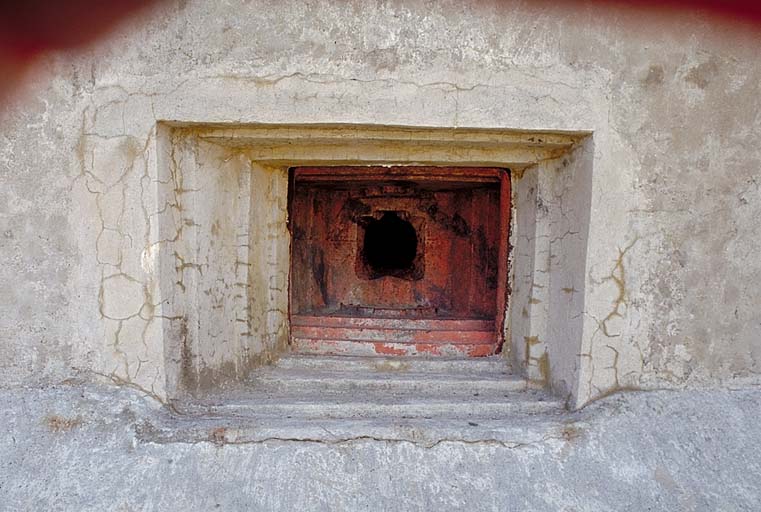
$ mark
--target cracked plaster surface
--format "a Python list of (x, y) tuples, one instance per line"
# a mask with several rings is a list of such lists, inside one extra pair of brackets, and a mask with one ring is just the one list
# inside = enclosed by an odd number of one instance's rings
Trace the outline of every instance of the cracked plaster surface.
[[(43, 64), (49, 71), (32, 82), (19, 100), (3, 111), (0, 145), (0, 251), (4, 261), (2, 301), (0, 372), (3, 383), (50, 382), (78, 372), (102, 372), (164, 394), (167, 375), (162, 323), (172, 315), (160, 285), (162, 243), (179, 235), (162, 231), (161, 216), (178, 208), (178, 200), (160, 194), (158, 121), (311, 123), (336, 122), (594, 131), (593, 170), (583, 285), (560, 281), (550, 292), (540, 278), (529, 281), (538, 299), (556, 304), (581, 294), (582, 312), (569, 305), (570, 318), (581, 312), (581, 351), (564, 353), (561, 324), (550, 322), (537, 343), (527, 361), (541, 379), (540, 358), (548, 339), (561, 348), (547, 366), (571, 364), (579, 376), (579, 402), (621, 388), (708, 385), (759, 381), (761, 346), (758, 336), (759, 223), (761, 193), (756, 177), (761, 154), (754, 141), (760, 127), (758, 41), (752, 35), (695, 17), (678, 20), (649, 19), (634, 26), (628, 17), (590, 16), (589, 7), (575, 11), (484, 3), (466, 9), (455, 2), (394, 4), (349, 2), (346, 6), (324, 2), (313, 8), (295, 2), (213, 6), (201, 2), (171, 3), (97, 47), (73, 56), (55, 56)], [(541, 200), (555, 206), (552, 233), (540, 253), (550, 273), (569, 264), (551, 259), (578, 235), (564, 225), (563, 179), (554, 192), (548, 182)], [(178, 261), (188, 274), (195, 261)], [(282, 289), (282, 275), (268, 287)], [(172, 184), (184, 196), (188, 184)]]

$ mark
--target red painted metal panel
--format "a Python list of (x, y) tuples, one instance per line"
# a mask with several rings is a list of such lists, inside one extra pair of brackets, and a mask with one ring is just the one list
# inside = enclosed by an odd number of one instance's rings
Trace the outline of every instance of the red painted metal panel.
[(292, 343), (293, 350), (299, 353), (319, 355), (350, 355), (414, 356), (477, 357), (487, 357), (496, 353), (496, 347), (495, 343), (475, 344), (465, 344), (419, 343), (415, 344), (388, 342), (360, 342), (348, 340), (333, 340), (321, 338), (300, 338), (294, 337)]
[[(322, 167), (294, 169), (291, 203), (292, 251), (291, 307), (293, 348), (312, 352), (333, 353), (363, 352), (370, 345), (375, 353), (491, 355), (499, 348), (495, 326), (502, 326), (506, 294), (507, 230), (509, 223), (509, 178), (504, 170), (491, 168), (393, 167)], [(368, 244), (369, 226), (388, 238)]]
[(315, 338), (323, 337), (329, 339), (360, 341), (410, 343), (424, 343), (467, 344), (494, 343), (494, 331), (450, 331), (410, 329), (403, 328), (395, 329), (354, 329), (348, 328), (305, 326), (292, 326), (292, 333), (294, 337)]

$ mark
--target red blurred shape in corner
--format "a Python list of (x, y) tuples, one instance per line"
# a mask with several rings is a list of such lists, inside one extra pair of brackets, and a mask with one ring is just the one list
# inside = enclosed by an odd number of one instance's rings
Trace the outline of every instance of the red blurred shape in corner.
[(0, 0), (0, 52), (17, 61), (28, 60), (47, 50), (70, 48), (88, 43), (112, 29), (114, 25), (129, 15), (156, 1), (153, 0)]
[[(730, 21), (735, 21), (745, 23), (752, 23), (757, 25), (761, 23), (761, 0), (637, 0), (593, 0), (598, 4), (613, 8), (634, 7), (646, 11), (661, 12), (666, 10), (676, 14), (681, 12), (688, 13), (699, 11), (709, 14), (720, 15)], [(566, 0), (566, 4), (579, 3), (582, 1)]]

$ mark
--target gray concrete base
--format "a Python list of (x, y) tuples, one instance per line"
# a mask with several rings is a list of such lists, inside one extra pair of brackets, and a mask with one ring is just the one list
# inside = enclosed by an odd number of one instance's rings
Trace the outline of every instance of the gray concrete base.
[[(431, 443), (379, 437), (331, 437), (330, 432), (314, 438), (293, 439), (294, 433), (319, 432), (319, 424), (289, 425), (291, 439), (277, 436), (277, 423), (271, 423), (266, 436), (233, 442), (209, 429), (207, 438), (166, 435), (174, 417), (163, 406), (133, 390), (114, 386), (74, 385), (42, 389), (8, 389), (0, 391), (4, 427), (0, 440), (0, 510), (163, 510), (573, 510), (577, 511), (710, 510), (758, 510), (761, 499), (761, 426), (758, 420), (761, 398), (758, 390), (627, 393), (610, 397), (575, 413), (556, 413), (513, 424), (509, 416), (501, 420), (503, 429), (512, 430), (515, 442), (499, 439), (467, 440), (456, 435)], [(426, 423), (422, 420), (414, 425), (425, 438)], [(344, 424), (344, 434), (351, 432), (351, 425)], [(203, 430), (200, 420), (194, 427)]]

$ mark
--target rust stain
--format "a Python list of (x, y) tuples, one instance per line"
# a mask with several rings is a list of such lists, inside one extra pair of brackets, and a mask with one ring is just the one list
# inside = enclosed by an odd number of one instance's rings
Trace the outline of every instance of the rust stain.
[(495, 344), (483, 344), (481, 345), (474, 345), (467, 347), (467, 356), (472, 357), (485, 357), (493, 355), (497, 352), (498, 348)]
[(81, 426), (83, 422), (82, 418), (78, 416), (73, 418), (68, 418), (58, 415), (51, 415), (45, 418), (45, 423), (51, 432), (65, 432)]
[(392, 345), (386, 343), (378, 342), (373, 343), (374, 349), (377, 354), (384, 355), (406, 355), (407, 351), (402, 348), (397, 348)]
[(583, 437), (584, 432), (577, 424), (570, 423), (563, 426), (560, 432), (561, 438), (565, 441), (566, 445), (563, 449), (563, 454), (567, 455), (570, 449), (572, 448), (576, 441)]
[(541, 377), (541, 381), (547, 386), (550, 382), (550, 373), (549, 356), (546, 351), (538, 360), (538, 367)]
[(525, 344), (524, 351), (525, 363), (528, 364), (531, 358), (531, 347), (539, 343), (540, 341), (538, 336), (525, 336), (524, 339)]
[(221, 445), (226, 444), (227, 440), (226, 436), (227, 432), (226, 428), (222, 427), (218, 427), (210, 431), (208, 439), (211, 442), (216, 445)]
[(421, 354), (437, 355), (441, 355), (441, 345), (434, 343), (415, 343), (415, 349), (416, 353)]

